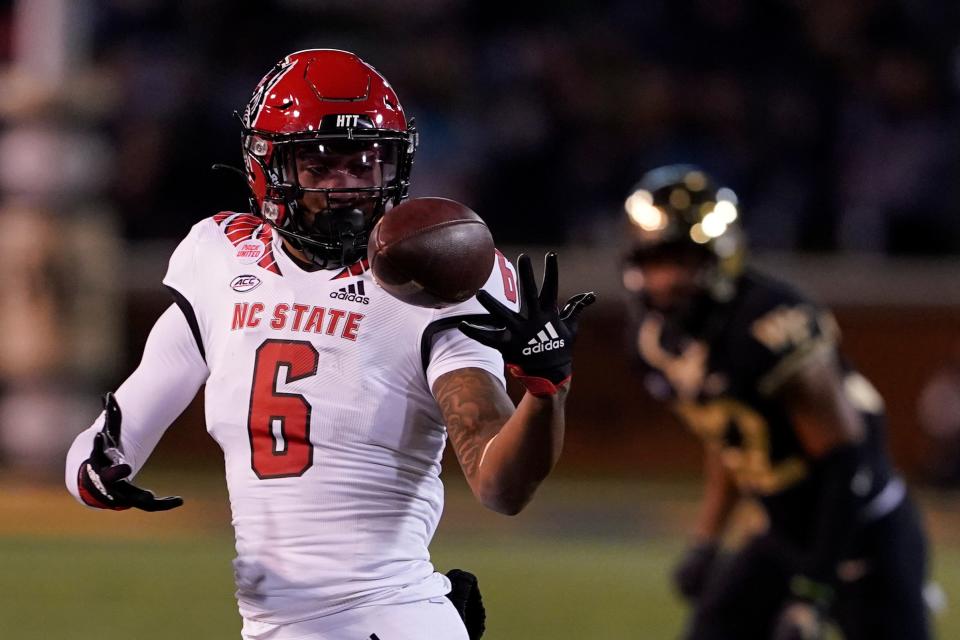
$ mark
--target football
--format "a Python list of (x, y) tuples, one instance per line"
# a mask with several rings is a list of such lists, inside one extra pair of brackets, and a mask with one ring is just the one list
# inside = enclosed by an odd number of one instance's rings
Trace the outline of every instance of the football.
[(439, 197), (410, 198), (387, 212), (372, 230), (368, 245), (368, 259), (374, 278), (381, 288), (405, 303), (428, 308), (442, 308), (462, 302), (474, 296), (488, 278), (493, 268), (495, 249), (490, 231), (478, 214), (459, 202)]

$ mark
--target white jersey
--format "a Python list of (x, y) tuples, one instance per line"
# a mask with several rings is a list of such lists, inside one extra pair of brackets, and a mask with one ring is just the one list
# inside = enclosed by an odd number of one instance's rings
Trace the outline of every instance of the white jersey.
[[(338, 271), (305, 271), (287, 256), (271, 227), (252, 215), (223, 213), (198, 223), (173, 254), (164, 283), (172, 290), (190, 326), (207, 369), (205, 400), (207, 430), (223, 449), (237, 548), (235, 567), (240, 613), (247, 619), (284, 623), (326, 615), (364, 603), (408, 602), (442, 596), (450, 589), (446, 578), (433, 570), (427, 548), (440, 519), (444, 492), (438, 475), (447, 432), (430, 387), (441, 374), (465, 367), (479, 367), (504, 380), (501, 355), (454, 330), (460, 316), (486, 313), (475, 299), (440, 311), (405, 305), (377, 287), (363, 262)], [(499, 254), (485, 289), (513, 309), (518, 308), (514, 268)], [(126, 422), (130, 409), (117, 391)]]

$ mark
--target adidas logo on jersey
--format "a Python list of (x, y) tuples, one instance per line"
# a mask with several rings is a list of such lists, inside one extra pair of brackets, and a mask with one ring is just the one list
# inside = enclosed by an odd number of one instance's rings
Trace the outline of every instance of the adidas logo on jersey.
[(369, 298), (365, 296), (364, 281), (359, 281), (355, 284), (351, 284), (347, 287), (343, 287), (336, 291), (330, 293), (331, 298), (364, 304), (369, 304)]
[(560, 338), (551, 322), (547, 322), (543, 329), (533, 338), (528, 341), (528, 346), (523, 349), (523, 355), (530, 355), (561, 348), (565, 345), (564, 339)]

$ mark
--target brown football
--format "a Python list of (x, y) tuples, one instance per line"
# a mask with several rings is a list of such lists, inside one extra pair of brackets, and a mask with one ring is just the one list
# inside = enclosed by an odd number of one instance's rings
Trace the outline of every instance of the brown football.
[(408, 199), (386, 213), (373, 229), (368, 244), (368, 260), (375, 280), (387, 292), (406, 303), (426, 308), (441, 308), (462, 302), (474, 296), (487, 280), (492, 270), (495, 257), (494, 243), (489, 229), (479, 216), (463, 204), (445, 198), (426, 197)]

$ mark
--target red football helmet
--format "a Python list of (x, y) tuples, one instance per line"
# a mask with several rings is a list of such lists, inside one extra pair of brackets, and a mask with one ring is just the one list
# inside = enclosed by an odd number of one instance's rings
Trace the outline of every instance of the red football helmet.
[(296, 52), (284, 58), (260, 81), (242, 116), (242, 144), (253, 212), (268, 220), (276, 230), (325, 269), (351, 264), (365, 255), (368, 233), (390, 205), (398, 204), (408, 194), (409, 178), (418, 139), (412, 118), (408, 121), (393, 89), (382, 75), (354, 54), (345, 51), (320, 49)]

